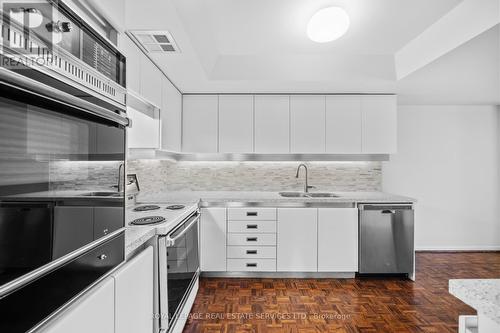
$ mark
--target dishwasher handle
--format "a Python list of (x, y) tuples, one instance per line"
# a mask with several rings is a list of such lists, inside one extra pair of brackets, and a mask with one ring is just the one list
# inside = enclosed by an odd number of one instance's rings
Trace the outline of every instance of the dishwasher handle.
[(383, 214), (389, 214), (389, 210), (390, 211), (394, 214), (396, 210), (413, 210), (413, 205), (408, 203), (403, 204), (362, 204), (358, 205), (358, 209), (361, 211), (382, 211)]

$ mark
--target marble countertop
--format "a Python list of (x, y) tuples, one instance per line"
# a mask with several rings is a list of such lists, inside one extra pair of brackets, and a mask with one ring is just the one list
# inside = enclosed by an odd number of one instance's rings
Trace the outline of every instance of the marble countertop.
[(140, 194), (140, 201), (145, 202), (150, 202), (154, 201), (163, 202), (186, 202), (200, 200), (203, 202), (222, 203), (233, 202), (264, 202), (273, 203), (296, 202), (301, 203), (305, 202), (316, 203), (409, 203), (414, 203), (417, 199), (381, 192), (333, 192), (339, 197), (317, 198), (297, 198), (281, 197), (278, 192), (236, 191), (209, 191), (205, 192), (191, 191), (193, 192), (186, 191), (184, 192), (165, 192)]
[[(174, 228), (180, 222), (198, 209), (198, 201), (183, 202), (186, 207), (184, 209), (175, 211), (168, 211), (163, 208), (157, 211), (136, 212), (132, 210), (135, 206), (126, 208), (125, 221), (126, 219), (125, 245), (125, 257), (129, 258), (132, 253), (150, 239), (156, 235), (165, 234)], [(147, 226), (138, 226), (130, 225), (130, 222), (138, 218), (149, 216), (154, 216), (158, 216), (159, 215), (165, 217), (165, 222), (159, 224)], [(168, 204), (156, 201), (148, 203), (158, 203), (158, 205), (165, 206)], [(169, 204), (180, 202), (169, 201)]]
[(489, 318), (496, 323), (500, 325), (500, 279), (457, 279), (449, 281), (449, 292), (462, 301), (473, 308), (479, 313)]

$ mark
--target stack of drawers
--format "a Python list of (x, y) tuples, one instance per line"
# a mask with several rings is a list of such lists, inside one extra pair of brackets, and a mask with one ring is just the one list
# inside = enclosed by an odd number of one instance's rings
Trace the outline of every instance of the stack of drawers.
[(277, 215), (276, 208), (228, 208), (227, 213), (227, 271), (258, 271), (263, 272), (276, 271), (276, 248), (277, 236), (276, 232), (277, 226)]

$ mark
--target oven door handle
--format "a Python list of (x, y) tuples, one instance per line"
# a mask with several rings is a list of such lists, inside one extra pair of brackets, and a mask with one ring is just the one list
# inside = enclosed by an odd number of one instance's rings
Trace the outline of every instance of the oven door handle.
[(201, 215), (197, 214), (190, 218), (191, 221), (185, 222), (180, 225), (183, 225), (189, 222), (188, 226), (173, 238), (169, 235), (172, 235), (178, 228), (168, 235), (166, 237), (166, 245), (167, 247), (171, 247), (175, 245), (175, 241), (177, 240), (185, 234), (194, 224), (198, 222), (200, 216)]

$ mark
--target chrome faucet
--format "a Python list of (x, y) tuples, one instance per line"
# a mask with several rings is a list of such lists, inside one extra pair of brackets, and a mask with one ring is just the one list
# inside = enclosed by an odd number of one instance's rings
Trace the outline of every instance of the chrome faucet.
[(309, 189), (314, 188), (316, 187), (308, 185), (308, 170), (306, 165), (302, 163), (298, 166), (296, 174), (296, 178), (299, 178), (299, 172), (301, 167), (303, 167), (305, 170), (305, 179), (304, 192), (307, 193), (308, 193)]

